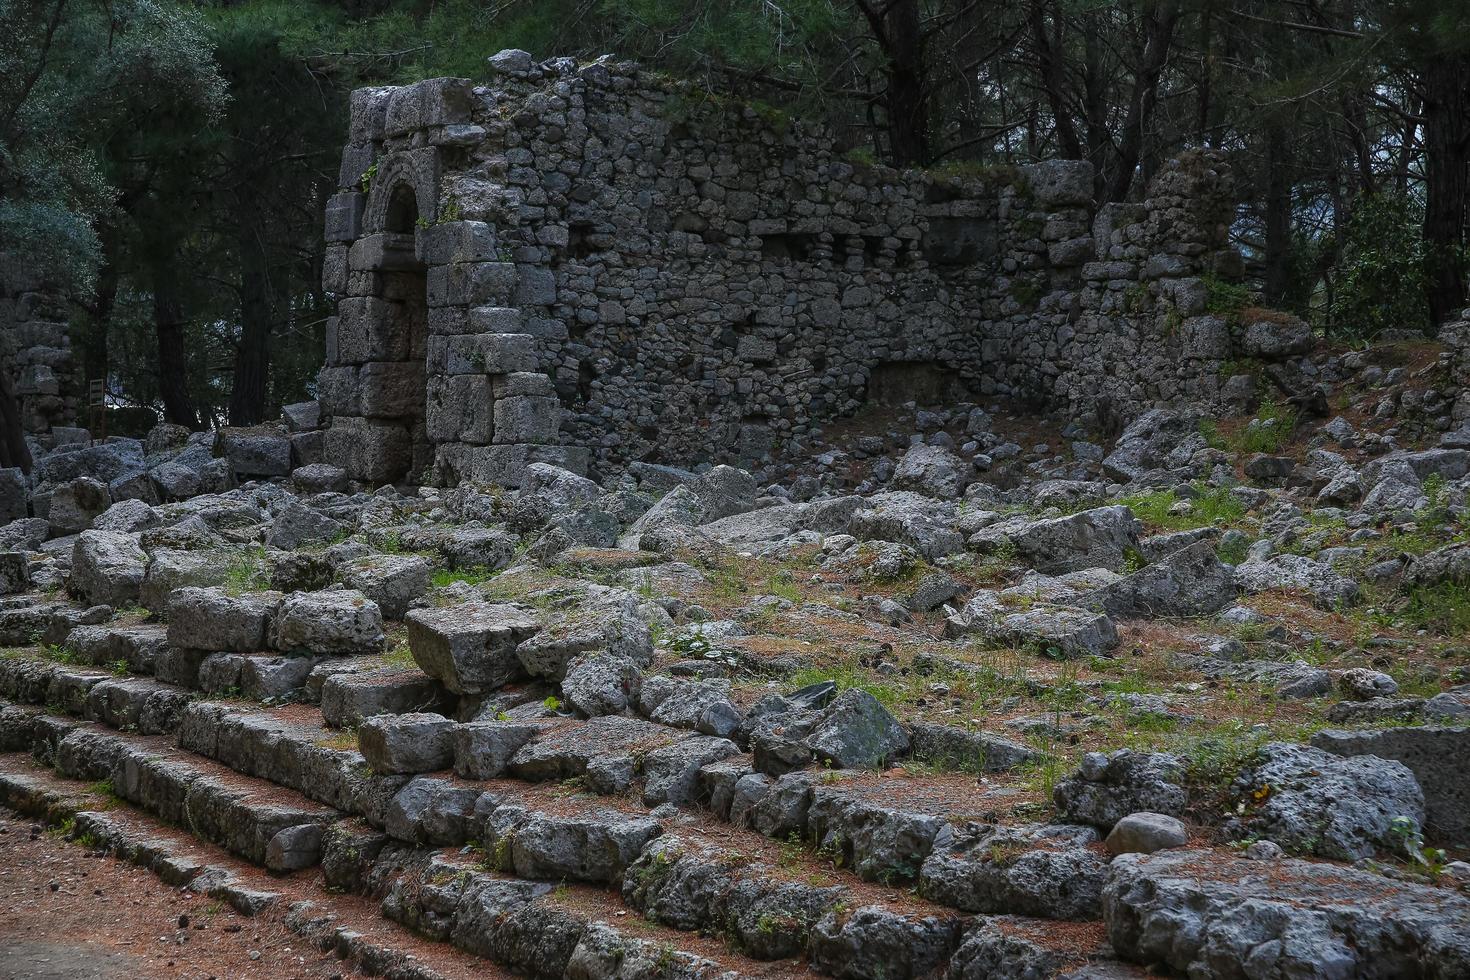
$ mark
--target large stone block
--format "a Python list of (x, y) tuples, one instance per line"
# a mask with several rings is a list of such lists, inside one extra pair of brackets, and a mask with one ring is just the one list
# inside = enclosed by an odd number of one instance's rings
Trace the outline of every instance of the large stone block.
[(412, 445), (409, 431), (402, 425), (376, 422), (361, 418), (337, 417), (325, 435), (325, 461), (344, 468), (352, 479), (374, 482), (387, 482), (402, 477), (412, 464)]
[(1082, 207), (1090, 205), (1094, 198), (1094, 168), (1090, 162), (1075, 160), (1048, 160), (1022, 168), (1029, 188), (1038, 205), (1049, 207)]
[(494, 439), (499, 444), (527, 443), (532, 444), (552, 444), (557, 441), (560, 426), (561, 408), (559, 400), (553, 397), (525, 396), (515, 396), (496, 400), (494, 407)]
[(350, 95), (350, 106), (349, 140), (368, 143), (382, 140), (385, 135), (386, 112), (390, 98), (398, 89), (393, 86), (375, 86), (355, 89)]
[(428, 265), (441, 265), (492, 260), (498, 258), (499, 248), (493, 227), (484, 221), (443, 221), (419, 231), (415, 238), (415, 248), (419, 262)]
[(529, 332), (526, 328), (526, 317), (518, 307), (481, 306), (470, 309), (468, 315), (469, 326), (467, 332), (486, 333), (505, 333), (512, 334)]
[(1448, 843), (1459, 843), (1470, 840), (1470, 771), (1464, 763), (1470, 752), (1470, 727), (1398, 727), (1379, 730), (1358, 731), (1330, 730), (1317, 733), (1311, 741), (1314, 746), (1344, 757), (1368, 755), (1400, 762), (1412, 771), (1424, 794), (1426, 831), (1431, 839)]
[(464, 262), (430, 268), (427, 276), (428, 300), (429, 306), (446, 306), (461, 305), (472, 306), (501, 303), (512, 298), (518, 280), (516, 265), (504, 262)]
[(529, 612), (513, 604), (472, 602), (460, 606), (411, 610), (406, 617), (410, 647), (415, 660), (424, 672), (436, 678), (455, 694), (472, 694), (488, 692), (525, 675), (515, 647), (535, 632), (538, 622)]
[(430, 78), (395, 90), (388, 97), (384, 126), (385, 134), (390, 137), (403, 136), (416, 130), (430, 127), (469, 123), (473, 99), (473, 88), (468, 78)]
[(493, 421), (491, 379), (483, 375), (465, 374), (431, 378), (427, 384), (426, 411), (426, 428), (429, 439), (435, 442), (464, 442), (482, 445), (491, 443), (493, 434)]
[(227, 460), (235, 477), (269, 477), (290, 475), (291, 467), (290, 443), (283, 429), (268, 426), (259, 426), (248, 428), (223, 428), (217, 432), (214, 445), (214, 454)]
[(376, 158), (377, 148), (370, 142), (349, 142), (344, 146), (339, 167), (338, 187), (361, 191), (364, 177), (369, 172)]
[(373, 361), (403, 361), (410, 357), (410, 325), (403, 305), (374, 297), (350, 297), (339, 302), (335, 348), (337, 365), (361, 364)]
[(305, 652), (328, 655), (375, 652), (381, 648), (383, 640), (381, 611), (377, 604), (356, 590), (344, 589), (290, 595), (281, 603), (273, 621), (270, 639), (274, 648), (287, 653)]
[(453, 736), (456, 723), (438, 714), (425, 712), (394, 715), (380, 714), (366, 719), (358, 728), (360, 750), (367, 764), (377, 773), (392, 774), (408, 774), (428, 772), (448, 768), (455, 755)]
[(438, 447), (434, 461), (439, 478), (446, 482), (466, 481), (512, 487), (522, 486), (527, 476), (527, 466), (533, 462), (543, 462), (582, 474), (586, 474), (591, 452), (585, 447), (529, 444), (477, 446), (452, 443)]
[(138, 601), (148, 558), (140, 546), (136, 535), (117, 532), (86, 530), (79, 535), (73, 547), (71, 576), (67, 584), (74, 594), (92, 603), (103, 603), (117, 607)]
[(435, 374), (459, 375), (466, 374), (488, 374), (493, 375), (535, 370), (537, 362), (533, 337), (523, 334), (462, 334), (451, 336), (433, 336), (428, 338), (427, 349), (428, 370)]
[(263, 650), (270, 620), (281, 600), (280, 593), (251, 593), (235, 596), (220, 588), (185, 587), (173, 591), (169, 597), (168, 641), (173, 646), (200, 650), (250, 652)]
[(416, 271), (419, 267), (414, 251), (414, 236), (405, 233), (379, 232), (361, 237), (351, 245), (347, 267), (353, 272), (373, 271), (384, 272)]
[(361, 236), (364, 210), (366, 201), (365, 195), (357, 191), (344, 191), (329, 197), (325, 211), (325, 239), (329, 242), (350, 242)]
[(494, 376), (490, 379), (492, 395), (496, 399), (528, 396), (537, 397), (549, 397), (555, 395), (555, 387), (550, 377), (545, 374), (537, 372), (513, 372)]
[(322, 286), (325, 291), (336, 294), (346, 294), (348, 286), (348, 248), (341, 244), (333, 244), (326, 247), (323, 258)]
[(363, 365), (359, 373), (359, 392), (362, 414), (368, 417), (393, 418), (424, 415), (425, 374), (424, 363), (415, 361), (394, 362), (371, 362)]
[(323, 367), (318, 376), (318, 396), (324, 416), (360, 416), (362, 411), (358, 383), (358, 368), (354, 366)]

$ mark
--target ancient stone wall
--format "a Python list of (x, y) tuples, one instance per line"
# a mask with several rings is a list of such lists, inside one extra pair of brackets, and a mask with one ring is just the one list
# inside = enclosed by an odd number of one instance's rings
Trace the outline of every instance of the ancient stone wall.
[(1071, 160), (948, 174), (899, 171), (848, 160), (822, 129), (604, 59), (588, 65), (507, 52), (490, 60), (499, 73), (492, 87), (449, 78), (354, 93), (351, 138), (328, 214), (327, 288), (341, 297), (319, 390), (329, 428), (326, 455), (363, 478), (510, 479), (527, 460), (541, 458), (608, 471), (634, 460), (750, 459), (872, 399), (1006, 395), (1109, 421), (1148, 404), (1213, 398), (1232, 343), (1225, 320), (1208, 315), (1208, 275), (1232, 276), (1239, 261), (1225, 243), (1232, 202), (1228, 176), (1212, 156), (1198, 153), (1169, 164), (1153, 181), (1142, 204), (1094, 207), (1091, 165)]
[(43, 440), (54, 426), (71, 426), (76, 422), (81, 394), (73, 367), (71, 344), (68, 332), (69, 304), (65, 293), (36, 274), (28, 265), (0, 251), (0, 368), (8, 372), (18, 401), (26, 432)]

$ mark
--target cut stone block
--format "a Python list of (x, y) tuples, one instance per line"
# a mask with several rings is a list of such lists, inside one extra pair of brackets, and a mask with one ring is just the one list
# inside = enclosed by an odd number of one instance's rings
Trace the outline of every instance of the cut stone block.
[(471, 602), (459, 606), (414, 610), (407, 614), (408, 636), (414, 659), (425, 672), (441, 681), (450, 690), (458, 694), (487, 693), (525, 674), (516, 653), (516, 645), (536, 631), (536, 619), (519, 606), (501, 603)]

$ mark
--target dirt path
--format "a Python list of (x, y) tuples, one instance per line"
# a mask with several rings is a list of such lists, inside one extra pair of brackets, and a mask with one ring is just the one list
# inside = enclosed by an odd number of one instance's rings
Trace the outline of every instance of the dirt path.
[(243, 917), (218, 902), (162, 884), (152, 873), (112, 858), (94, 857), (81, 845), (62, 841), (6, 811), (0, 811), (0, 980), (121, 980), (135, 978), (269, 978), (275, 980), (342, 977), (347, 972), (337, 960), (308, 946), (270, 913), (254, 919)]

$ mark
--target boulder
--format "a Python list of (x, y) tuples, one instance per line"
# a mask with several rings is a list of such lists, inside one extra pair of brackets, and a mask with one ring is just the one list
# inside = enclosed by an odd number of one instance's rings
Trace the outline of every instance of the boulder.
[(233, 595), (218, 587), (182, 587), (169, 594), (168, 617), (168, 641), (175, 647), (198, 650), (252, 652), (264, 650), (272, 617), (283, 598), (279, 593), (252, 593)]
[(536, 724), (498, 721), (477, 721), (458, 725), (453, 729), (453, 768), (457, 774), (469, 779), (495, 779), (506, 775), (510, 761), (521, 748), (539, 734), (540, 728)]
[(1245, 325), (1240, 339), (1241, 349), (1245, 355), (1270, 361), (1281, 360), (1307, 353), (1315, 343), (1315, 338), (1310, 324), (1294, 316), (1276, 315), (1269, 317), (1260, 317), (1253, 319)]
[(1253, 593), (1277, 590), (1306, 592), (1310, 594), (1318, 606), (1329, 610), (1354, 603), (1360, 590), (1357, 582), (1336, 572), (1329, 565), (1301, 555), (1282, 554), (1263, 558), (1252, 558), (1235, 568), (1236, 584), (1245, 591)]
[(908, 751), (909, 740), (901, 725), (872, 694), (857, 688), (851, 688), (839, 695), (825, 710), (821, 719), (806, 739), (806, 746), (820, 759), (838, 768), (878, 768), (894, 757)]
[(383, 615), (390, 619), (402, 619), (407, 613), (410, 603), (424, 595), (430, 588), (432, 566), (427, 559), (417, 555), (373, 554), (346, 561), (337, 566), (337, 572), (344, 584), (359, 591), (378, 604)]
[(927, 496), (945, 500), (954, 500), (959, 498), (969, 481), (967, 477), (974, 469), (944, 447), (918, 444), (911, 447), (897, 464), (891, 483), (895, 489), (913, 491)]
[(136, 535), (119, 532), (85, 530), (76, 538), (72, 553), (72, 566), (68, 587), (72, 593), (92, 603), (103, 603), (117, 607), (136, 603), (139, 599), (148, 559), (138, 542)]
[(624, 714), (636, 703), (641, 676), (639, 665), (626, 657), (601, 653), (578, 655), (567, 665), (561, 687), (564, 697), (570, 705), (589, 717)]
[(911, 491), (890, 491), (872, 495), (862, 508), (852, 513), (848, 527), (849, 532), (860, 539), (888, 541), (909, 546), (924, 557), (932, 560), (964, 551), (964, 539), (956, 528), (958, 509), (954, 502), (937, 500)]
[(1113, 860), (1101, 902), (1109, 940), (1119, 955), (1136, 963), (1164, 965), (1172, 975), (1239, 980), (1250, 978), (1451, 977), (1470, 976), (1470, 899), (1450, 889), (1391, 880), (1373, 872), (1300, 860), (1254, 861), (1217, 850), (1167, 850), (1150, 855), (1124, 854)]
[(1470, 771), (1464, 762), (1470, 755), (1470, 727), (1397, 727), (1360, 731), (1324, 730), (1313, 736), (1312, 746), (1340, 756), (1377, 758), (1402, 764), (1411, 771), (1423, 794), (1425, 832), (1430, 839), (1453, 843), (1470, 840)]
[(273, 648), (285, 652), (305, 652), (330, 655), (377, 652), (382, 647), (383, 636), (381, 612), (377, 604), (356, 590), (331, 590), (327, 591), (293, 594), (282, 601), (273, 624), (271, 640)]
[(1373, 856), (1381, 849), (1396, 850), (1402, 845), (1396, 822), (1401, 817), (1411, 822), (1415, 833), (1424, 821), (1424, 795), (1411, 770), (1399, 762), (1371, 756), (1341, 757), (1313, 747), (1277, 742), (1263, 746), (1258, 761), (1240, 774), (1232, 789), (1248, 808), (1236, 822), (1237, 835), (1267, 838), (1292, 851), (1350, 861)]
[(253, 478), (285, 477), (291, 473), (290, 441), (284, 430), (271, 426), (260, 426), (249, 428), (225, 427), (216, 432), (214, 442), (214, 454), (228, 461), (231, 472), (236, 479)]
[(302, 503), (294, 497), (288, 497), (282, 507), (274, 513), (266, 537), (266, 544), (271, 547), (289, 551), (307, 544), (329, 542), (346, 533), (344, 525), (317, 510)]
[(1346, 698), (1357, 701), (1367, 701), (1375, 698), (1390, 697), (1398, 692), (1398, 684), (1392, 677), (1384, 673), (1367, 668), (1348, 668), (1339, 674), (1337, 680), (1338, 688)]
[(112, 505), (112, 498), (107, 485), (95, 478), (82, 476), (56, 487), (50, 494), (47, 515), (53, 538), (73, 534), (92, 527), (95, 520)]
[(1153, 470), (1178, 467), (1186, 464), (1195, 449), (1205, 447), (1196, 418), (1164, 409), (1154, 409), (1144, 413), (1127, 426), (1119, 436), (1112, 451), (1102, 460), (1103, 469), (1108, 476), (1121, 482), (1131, 482)]
[(1129, 814), (1146, 811), (1177, 817), (1183, 813), (1186, 803), (1183, 765), (1176, 756), (1165, 753), (1151, 753), (1120, 749), (1111, 754), (1087, 753), (1078, 772), (1057, 782), (1053, 795), (1058, 814), (1067, 821), (1090, 824), (1108, 830)]
[(1095, 846), (1099, 839), (1098, 831), (1089, 826), (1032, 824), (1001, 827), (967, 822), (946, 824), (934, 841), (933, 851), (923, 863), (919, 891), (925, 898), (969, 912), (1021, 914), (1047, 918), (1091, 920), (1097, 917), (1108, 862)]
[(1232, 603), (1236, 595), (1233, 571), (1217, 559), (1213, 542), (1205, 540), (1191, 544), (1101, 589), (1080, 595), (1075, 601), (1078, 605), (1100, 609), (1112, 616), (1189, 617), (1214, 614)]
[(30, 586), (29, 561), (24, 553), (13, 551), (2, 551), (0, 555), (0, 597), (26, 591)]
[(1141, 525), (1126, 506), (1111, 505), (1055, 518), (1032, 520), (1021, 517), (999, 522), (979, 530), (969, 538), (969, 547), (983, 554), (1012, 553), (1018, 560), (1043, 573), (1054, 574), (1098, 567), (1118, 570), (1132, 555), (1141, 554), (1139, 535)]
[(1110, 854), (1139, 853), (1149, 854), (1164, 849), (1181, 847), (1188, 843), (1187, 827), (1179, 820), (1172, 816), (1144, 811), (1128, 815), (1117, 822), (1109, 833), (1105, 843)]
[(524, 669), (516, 654), (516, 646), (535, 632), (538, 623), (530, 613), (518, 606), (506, 603), (470, 602), (462, 605), (411, 610), (406, 617), (408, 637), (414, 660), (424, 672), (437, 679), (455, 694), (485, 694), (524, 675)]

